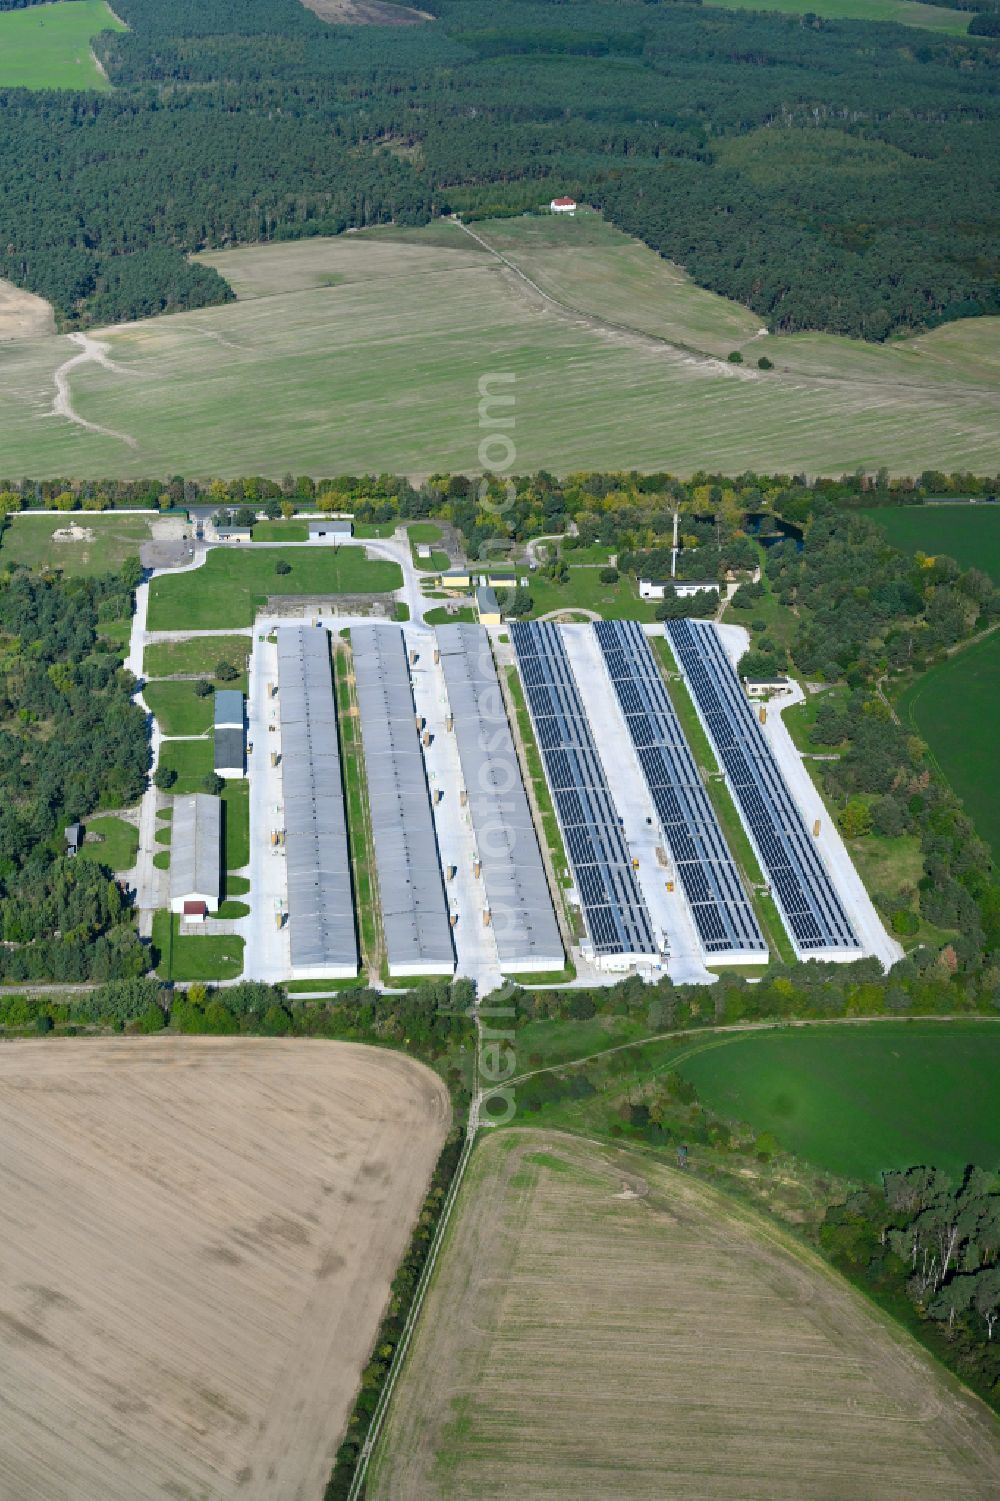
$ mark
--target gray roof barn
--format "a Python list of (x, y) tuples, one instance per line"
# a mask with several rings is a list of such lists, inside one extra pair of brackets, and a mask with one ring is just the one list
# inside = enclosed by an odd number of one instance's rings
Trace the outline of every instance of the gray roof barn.
[(436, 630), (464, 781), (501, 966), (508, 972), (561, 969), (565, 957), (542, 860), (485, 628), (462, 623), (439, 626)]
[(395, 626), (362, 626), (352, 628), (351, 638), (384, 931), (390, 975), (454, 973), (455, 961), (436, 838), (402, 632)]
[(213, 768), (218, 773), (230, 772), (242, 776), (245, 769), (245, 740), (243, 728), (224, 728), (214, 730)]
[(350, 537), (353, 532), (353, 520), (347, 517), (308, 518), (308, 528), (310, 536), (331, 536)]
[(222, 727), (244, 729), (244, 696), (240, 690), (222, 689), (215, 692), (214, 711), (214, 723), (217, 729)]
[(337, 719), (332, 680), (329, 639), (325, 630), (314, 627), (281, 627), (277, 633), (279, 708), (291, 966), (344, 976), (357, 974), (359, 958), (355, 928), (348, 842), (340, 763)]
[(171, 906), (193, 896), (203, 897), (217, 906), (221, 896), (222, 876), (222, 804), (218, 797), (206, 793), (174, 798), (169, 869)]

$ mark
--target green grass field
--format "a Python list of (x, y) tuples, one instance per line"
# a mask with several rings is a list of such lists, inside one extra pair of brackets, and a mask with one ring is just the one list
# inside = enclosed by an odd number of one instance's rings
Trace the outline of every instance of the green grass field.
[(127, 29), (112, 13), (105, 0), (64, 0), (60, 2), (0, 13), (0, 86), (36, 89), (106, 90), (111, 86), (95, 61), (90, 43), (102, 30), (123, 31)]
[(687, 1047), (674, 1066), (695, 1085), (704, 1104), (728, 1118), (747, 1121), (759, 1131), (772, 1131), (782, 1147), (837, 1175), (875, 1181), (884, 1169), (931, 1163), (957, 1176), (969, 1161), (991, 1168), (1000, 1161), (1000, 1024), (973, 1021), (937, 1024), (917, 1021), (900, 1024), (864, 1024), (718, 1036)]
[[(155, 578), (150, 589), (148, 628), (152, 630), (208, 629), (250, 625), (269, 595), (314, 595), (389, 592), (402, 586), (401, 568), (393, 562), (368, 560), (361, 548), (277, 550), (243, 551), (216, 548), (210, 551), (202, 568), (191, 572)], [(284, 558), (292, 571), (283, 575), (275, 573), (275, 563)]]
[(224, 832), (225, 862), (227, 869), (236, 870), (248, 865), (250, 855), (249, 832), (249, 783), (244, 779), (227, 780), (222, 796), (224, 807)]
[(996, 583), (1000, 583), (1000, 505), (956, 505), (868, 508), (861, 513), (885, 530), (891, 543), (900, 550), (913, 554), (919, 551), (929, 556), (945, 554), (955, 558), (963, 568), (977, 567), (988, 573)]
[(981, 837), (989, 842), (995, 854), (1000, 855), (1000, 800), (997, 796), (997, 747), (1000, 734), (1000, 698), (996, 689), (1000, 678), (1000, 633), (995, 632), (923, 673), (902, 695), (897, 706), (900, 718), (926, 741), (939, 768), (963, 802)]
[[(478, 467), (480, 378), (487, 369), (515, 375), (518, 468), (564, 472), (583, 468), (765, 470), (841, 472), (860, 466), (912, 473), (924, 467), (1000, 470), (1000, 432), (995, 417), (1000, 375), (1000, 319), (968, 320), (881, 347), (821, 334), (760, 337), (760, 319), (745, 308), (696, 287), (680, 270), (588, 213), (569, 221), (541, 216), (474, 226), (544, 291), (544, 297), (452, 223), (212, 253), (204, 258), (231, 281), (243, 301), (109, 329), (99, 334), (131, 378), (94, 362), (77, 366), (70, 377), (74, 404), (83, 420), (133, 436), (135, 447), (51, 415), (55, 369), (78, 350), (57, 336), (11, 341), (0, 360), (0, 429), (6, 466), (12, 473), (132, 476), (171, 472), (181, 451), (189, 474), (328, 472), (332, 453), (342, 471), (421, 474)], [(762, 376), (755, 361), (765, 349), (777, 368)], [(738, 370), (724, 359), (736, 347), (747, 362)]]
[(206, 981), (236, 978), (242, 973), (244, 942), (242, 937), (231, 935), (213, 935), (210, 931), (193, 936), (183, 936), (179, 933), (180, 917), (165, 910), (154, 913), (152, 942), (161, 955), (157, 971), (161, 978), (175, 982)]
[(281, 520), (277, 521), (265, 521), (256, 522), (251, 535), (254, 542), (284, 542), (295, 543), (306, 542), (309, 538), (308, 525), (303, 522)]
[(96, 861), (106, 865), (113, 871), (126, 871), (134, 866), (139, 843), (138, 830), (134, 825), (114, 816), (89, 819), (85, 825), (86, 834), (99, 836), (99, 842), (87, 843), (80, 850), (78, 858)]
[(728, 9), (770, 11), (799, 15), (810, 13), (826, 18), (878, 22), (888, 22), (952, 34), (966, 34), (971, 18), (971, 13), (921, 3), (917, 0), (704, 0), (707, 4)]
[[(116, 570), (129, 557), (137, 557), (141, 543), (150, 539), (150, 516), (119, 512), (92, 513), (83, 511), (67, 513), (58, 517), (34, 515), (28, 512), (16, 513), (4, 530), (0, 542), (0, 563), (17, 562), (31, 568), (60, 569), (67, 575), (92, 575)], [(94, 532), (93, 540), (73, 541), (53, 541), (53, 533), (74, 526)]]
[(159, 765), (177, 771), (177, 779), (169, 791), (175, 794), (183, 794), (201, 791), (203, 779), (213, 771), (214, 754), (213, 739), (209, 736), (203, 739), (169, 739), (162, 742)]
[(424, 616), (425, 622), (430, 625), (453, 623), (475, 623), (477, 619), (477, 611), (471, 607), (459, 607), (453, 610), (449, 610), (443, 606), (438, 606), (425, 611)]
[(605, 618), (628, 619), (651, 622), (655, 619), (656, 603), (640, 600), (634, 579), (621, 574), (616, 584), (605, 584), (600, 581), (600, 567), (570, 565), (569, 577), (565, 583), (558, 584), (537, 574), (529, 575), (528, 591), (533, 601), (531, 615), (535, 617), (555, 611), (570, 610), (591, 610)]
[(213, 724), (214, 696), (199, 697), (194, 693), (195, 682), (191, 680), (148, 682), (142, 695), (159, 724), (162, 733), (168, 736), (192, 736), (206, 734)]
[(212, 678), (216, 664), (223, 660), (244, 673), (252, 643), (250, 636), (232, 636), (201, 638), (193, 637), (188, 640), (150, 643), (145, 647), (142, 667), (149, 678), (168, 677), (177, 674), (198, 675)]

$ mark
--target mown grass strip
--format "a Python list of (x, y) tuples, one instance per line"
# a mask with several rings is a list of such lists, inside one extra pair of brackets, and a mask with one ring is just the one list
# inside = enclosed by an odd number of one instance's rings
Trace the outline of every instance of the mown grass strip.
[(359, 717), (357, 713), (351, 669), (352, 659), (347, 646), (337, 645), (334, 651), (334, 675), (341, 741), (341, 760), (362, 968), (381, 971), (383, 957), (379, 915), (376, 872)]

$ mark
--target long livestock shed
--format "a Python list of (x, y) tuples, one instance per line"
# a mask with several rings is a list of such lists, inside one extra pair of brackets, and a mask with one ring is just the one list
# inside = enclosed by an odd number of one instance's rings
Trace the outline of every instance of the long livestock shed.
[(511, 634), (531, 716), (583, 908), (586, 925), (595, 956), (606, 961), (656, 955), (656, 949), (649, 915), (638, 887), (621, 824), (561, 636), (552, 622), (512, 622)]
[(603, 657), (685, 895), (704, 951), (712, 957), (766, 955), (767, 947), (670, 699), (651, 647), (639, 623), (632, 621), (601, 621), (594, 626)]
[(860, 946), (828, 873), (810, 837), (800, 813), (714, 626), (679, 618), (665, 626), (673, 650), (719, 758), (796, 950), (811, 957), (821, 950), (860, 952)]
[(564, 951), (486, 631), (464, 623), (439, 626), (436, 634), (476, 846), (501, 968), (509, 973), (539, 973), (563, 968)]
[(359, 958), (355, 927), (349, 853), (339, 751), (337, 718), (332, 679), (328, 632), (317, 627), (282, 627), (277, 630), (278, 692), (291, 965), (302, 976), (351, 977), (357, 974)]
[(169, 882), (171, 911), (184, 913), (186, 908), (200, 907), (207, 911), (216, 911), (220, 903), (222, 887), (222, 805), (219, 797), (207, 793), (175, 797), (173, 809)]
[(389, 976), (453, 975), (455, 959), (422, 751), (417, 726), (403, 634), (396, 626), (362, 626), (351, 629), (351, 640)]

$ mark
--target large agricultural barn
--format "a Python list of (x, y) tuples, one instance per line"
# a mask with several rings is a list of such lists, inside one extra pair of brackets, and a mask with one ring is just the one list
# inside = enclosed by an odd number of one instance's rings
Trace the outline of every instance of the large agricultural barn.
[(353, 627), (351, 638), (387, 960), (390, 977), (455, 974), (455, 959), (427, 781), (402, 633), (396, 626)]
[(337, 719), (332, 682), (329, 639), (325, 630), (305, 627), (284, 627), (277, 632), (279, 710), (289, 933), (292, 966), (297, 974), (348, 978), (357, 975), (359, 958), (355, 928), (348, 841), (340, 765)]
[(222, 804), (219, 798), (207, 793), (175, 798), (173, 808), (170, 874), (170, 903), (172, 912), (180, 914), (189, 920), (201, 920), (219, 908), (222, 888)]

